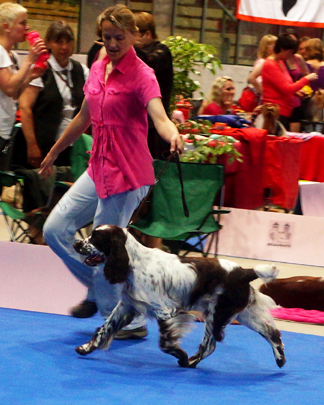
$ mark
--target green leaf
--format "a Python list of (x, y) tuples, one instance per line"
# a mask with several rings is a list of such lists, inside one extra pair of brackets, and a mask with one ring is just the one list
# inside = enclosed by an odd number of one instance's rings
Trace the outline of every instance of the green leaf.
[[(198, 43), (192, 40), (189, 40), (180, 36), (169, 36), (163, 43), (169, 47), (173, 58), (174, 78), (172, 97), (172, 104), (171, 109), (175, 109), (175, 104), (176, 96), (181, 95), (185, 98), (191, 98), (193, 93), (194, 92), (200, 89), (200, 83), (192, 80), (189, 76), (190, 72), (199, 75), (201, 74), (197, 72), (197, 67), (202, 65), (210, 70), (214, 76), (216, 73), (216, 68), (221, 68), (221, 63), (217, 56), (217, 50), (211, 45)], [(204, 96), (203, 92), (200, 92), (201, 96)]]

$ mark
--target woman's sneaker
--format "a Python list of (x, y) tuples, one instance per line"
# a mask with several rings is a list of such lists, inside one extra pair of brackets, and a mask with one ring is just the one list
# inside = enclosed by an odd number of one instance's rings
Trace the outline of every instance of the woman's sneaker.
[(91, 317), (97, 313), (98, 309), (96, 303), (88, 300), (84, 300), (79, 304), (78, 305), (73, 307), (70, 312), (73, 317), (80, 318), (87, 318)]
[(117, 340), (136, 339), (140, 339), (145, 337), (149, 334), (148, 333), (146, 326), (142, 326), (137, 328), (128, 330), (126, 329), (122, 329), (115, 335), (114, 339)]

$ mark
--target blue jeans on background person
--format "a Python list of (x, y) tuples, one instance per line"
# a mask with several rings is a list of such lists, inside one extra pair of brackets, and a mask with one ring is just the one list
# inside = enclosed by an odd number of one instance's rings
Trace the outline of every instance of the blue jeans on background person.
[[(76, 278), (88, 288), (87, 300), (95, 302), (101, 315), (106, 319), (119, 301), (121, 288), (119, 284), (112, 285), (105, 278), (103, 272), (104, 265), (89, 267), (83, 263), (83, 257), (74, 251), (75, 232), (93, 221), (93, 228), (99, 225), (108, 224), (126, 227), (133, 213), (149, 190), (149, 186), (144, 186), (133, 191), (129, 191), (101, 199), (97, 196), (94, 183), (86, 171), (81, 176), (65, 194), (54, 208), (47, 219), (43, 228), (45, 241), (48, 245), (62, 260)], [(145, 325), (145, 319), (143, 315), (135, 318), (129, 326), (131, 330)]]

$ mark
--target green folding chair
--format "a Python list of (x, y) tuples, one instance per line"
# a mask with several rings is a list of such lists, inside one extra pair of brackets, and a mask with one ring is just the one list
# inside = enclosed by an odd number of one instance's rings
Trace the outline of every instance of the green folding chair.
[[(10, 237), (10, 241), (23, 242), (31, 242), (31, 239), (28, 234), (28, 224), (26, 221), (26, 216), (24, 212), (20, 209), (16, 208), (8, 202), (2, 201), (0, 199), (0, 208), (2, 212), (7, 228)], [(23, 176), (17, 176), (13, 173), (9, 172), (4, 172), (0, 171), (0, 185), (3, 187), (8, 187), (20, 185), (23, 180)], [(14, 203), (16, 197), (14, 195)]]
[[(4, 201), (0, 201), (0, 210), (1, 210), (7, 227), (11, 241), (33, 243), (33, 239), (29, 235), (29, 226), (36, 221), (45, 220), (49, 212), (65, 192), (69, 189), (70, 185), (67, 183), (60, 181), (56, 181), (54, 184), (53, 191), (49, 197), (47, 203), (30, 213), (26, 213), (9, 203)], [(88, 161), (90, 156), (87, 152), (91, 150), (92, 142), (92, 136), (83, 133), (80, 138), (75, 142), (71, 152), (71, 171), (75, 180), (85, 171), (88, 165)], [(18, 175), (12, 172), (0, 172), (0, 186), (10, 187), (19, 184), (23, 187), (24, 181), (26, 178), (22, 175)], [(78, 232), (83, 236), (80, 229)]]
[(74, 143), (72, 149), (70, 157), (71, 163), (71, 171), (74, 177), (74, 180), (77, 180), (86, 169), (87, 169), (90, 156), (90, 152), (92, 147), (93, 137), (87, 134), (82, 134)]
[[(190, 216), (185, 215), (177, 163), (157, 160), (153, 163), (156, 178), (159, 178), (153, 189), (152, 200), (148, 213), (135, 223), (131, 223), (129, 226), (147, 235), (162, 238), (165, 244), (169, 246), (172, 252), (183, 256), (192, 251), (198, 251), (205, 256), (209, 254), (212, 244), (215, 243), (215, 257), (217, 254), (218, 232), (222, 227), (219, 221), (221, 214), (229, 213), (229, 210), (220, 209), (224, 179), (224, 169), (223, 165), (189, 163), (180, 162), (183, 184), (183, 189), (186, 203)], [(191, 238), (197, 238), (193, 244), (187, 244)], [(208, 244), (204, 246), (206, 238), (211, 235)], [(158, 177), (162, 171), (162, 177)]]

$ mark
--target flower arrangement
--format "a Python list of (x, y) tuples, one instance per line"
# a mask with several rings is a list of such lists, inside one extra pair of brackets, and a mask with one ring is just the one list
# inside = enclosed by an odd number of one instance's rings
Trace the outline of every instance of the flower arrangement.
[(242, 155), (235, 149), (234, 145), (236, 141), (231, 137), (219, 135), (217, 139), (210, 138), (202, 139), (196, 139), (194, 135), (190, 135), (188, 138), (189, 142), (191, 139), (194, 147), (192, 150), (187, 150), (181, 155), (180, 159), (182, 162), (203, 163), (208, 164), (224, 163), (224, 157), (228, 158), (227, 162), (230, 164), (236, 161), (242, 162)]
[(210, 122), (212, 121), (204, 120), (199, 120), (195, 121), (191, 120), (187, 120), (183, 123), (178, 123), (177, 128), (180, 134), (204, 134), (211, 135), (211, 129), (214, 125)]
[(210, 164), (223, 163), (225, 162), (224, 157), (229, 164), (235, 161), (242, 162), (242, 156), (234, 146), (237, 141), (233, 137), (219, 134), (213, 134), (212, 130), (214, 126), (210, 121), (205, 120), (191, 121), (189, 120), (177, 125), (179, 132), (184, 135), (185, 144), (187, 144), (187, 147), (179, 159), (183, 162), (202, 163)]

